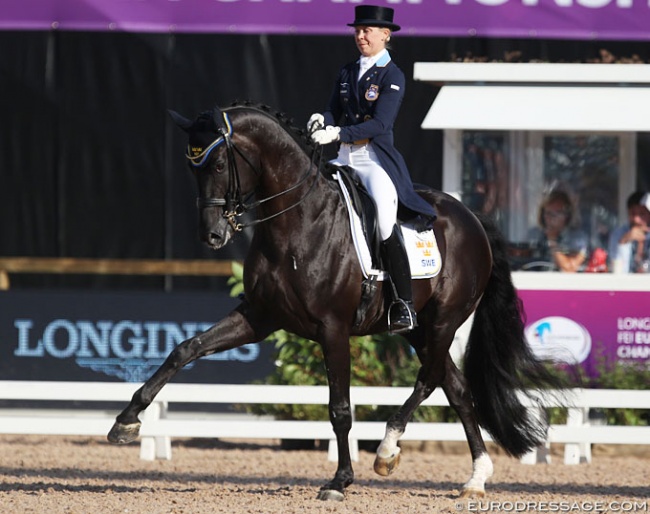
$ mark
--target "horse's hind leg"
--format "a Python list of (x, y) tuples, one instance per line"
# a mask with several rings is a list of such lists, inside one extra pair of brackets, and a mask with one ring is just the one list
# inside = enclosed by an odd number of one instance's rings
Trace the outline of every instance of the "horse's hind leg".
[(470, 390), (465, 378), (453, 362), (448, 353), (446, 360), (446, 372), (443, 384), (443, 389), (450, 404), (458, 414), (466, 434), (472, 458), (473, 471), (471, 477), (463, 487), (460, 496), (465, 497), (477, 496), (481, 497), (485, 495), (485, 481), (492, 476), (493, 470), (492, 462), (488, 454), (476, 419)]
[(134, 441), (138, 437), (141, 423), (138, 418), (139, 413), (147, 408), (162, 388), (178, 371), (191, 362), (201, 357), (241, 346), (247, 343), (260, 340), (267, 336), (270, 330), (258, 331), (254, 328), (247, 314), (246, 304), (242, 304), (225, 318), (205, 332), (183, 342), (174, 349), (154, 374), (134, 394), (128, 406), (117, 416), (116, 421), (108, 435), (108, 440), (113, 443), (122, 444)]

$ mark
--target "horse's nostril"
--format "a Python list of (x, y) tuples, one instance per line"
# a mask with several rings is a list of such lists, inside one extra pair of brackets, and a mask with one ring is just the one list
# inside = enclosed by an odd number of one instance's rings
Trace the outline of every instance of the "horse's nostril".
[(214, 245), (220, 242), (221, 238), (219, 235), (211, 231), (208, 235), (207, 240), (208, 244), (213, 245)]
[(203, 242), (209, 246), (213, 246), (217, 244), (221, 241), (221, 238), (217, 233), (213, 232), (207, 231), (202, 233), (201, 239)]

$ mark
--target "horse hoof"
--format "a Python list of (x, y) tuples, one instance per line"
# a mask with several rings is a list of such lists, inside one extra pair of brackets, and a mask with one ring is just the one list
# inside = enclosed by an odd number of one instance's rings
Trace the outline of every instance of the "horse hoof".
[(470, 488), (465, 488), (461, 491), (460, 498), (481, 498), (485, 497), (485, 490), (476, 488), (468, 487)]
[(374, 470), (378, 475), (383, 476), (388, 476), (392, 474), (398, 467), (400, 462), (401, 457), (401, 453), (397, 453), (397, 454), (388, 458), (377, 456), (374, 463)]
[(140, 422), (126, 425), (116, 422), (111, 429), (107, 437), (108, 441), (114, 444), (126, 444), (134, 441), (138, 438), (141, 425)]
[(325, 501), (343, 501), (345, 497), (343, 493), (339, 491), (335, 490), (328, 489), (324, 489), (319, 491), (317, 499)]

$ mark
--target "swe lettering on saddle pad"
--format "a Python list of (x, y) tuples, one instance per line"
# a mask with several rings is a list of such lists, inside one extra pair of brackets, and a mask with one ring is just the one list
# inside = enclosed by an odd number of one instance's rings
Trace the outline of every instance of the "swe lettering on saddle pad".
[[(411, 225), (404, 223), (401, 227), (406, 249), (409, 257), (412, 279), (419, 279), (432, 278), (440, 272), (442, 262), (441, 256), (433, 230), (419, 232)], [(335, 177), (342, 191), (349, 216), (352, 235), (356, 252), (365, 278), (375, 274), (382, 281), (387, 275), (385, 271), (376, 269), (372, 266), (372, 260), (370, 250), (363, 231), (361, 221), (351, 202), (350, 195), (338, 171)]]

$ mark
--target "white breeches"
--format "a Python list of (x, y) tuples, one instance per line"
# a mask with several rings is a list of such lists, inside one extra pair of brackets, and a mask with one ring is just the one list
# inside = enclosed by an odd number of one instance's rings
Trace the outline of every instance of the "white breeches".
[(397, 219), (398, 200), (396, 190), (392, 181), (380, 164), (371, 143), (360, 145), (352, 145), (343, 143), (340, 147), (337, 158), (332, 161), (333, 164), (350, 166), (355, 172), (357, 176), (377, 205), (377, 219), (381, 239), (385, 240), (390, 237)]

